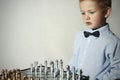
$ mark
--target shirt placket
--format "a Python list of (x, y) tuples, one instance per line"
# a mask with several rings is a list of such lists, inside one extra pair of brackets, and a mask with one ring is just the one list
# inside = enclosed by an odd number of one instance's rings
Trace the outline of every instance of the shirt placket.
[[(90, 45), (93, 38), (93, 36), (89, 36), (89, 38), (85, 38), (88, 40), (86, 40), (86, 44), (83, 51), (82, 52), (83, 55), (81, 55), (79, 56), (80, 60), (79, 65), (80, 63), (80, 68), (84, 69), (82, 68), (84, 68), (85, 60), (87, 56), (88, 52), (87, 49), (88, 51), (90, 46), (88, 45)], [(80, 50), (80, 52), (81, 52), (81, 51)]]

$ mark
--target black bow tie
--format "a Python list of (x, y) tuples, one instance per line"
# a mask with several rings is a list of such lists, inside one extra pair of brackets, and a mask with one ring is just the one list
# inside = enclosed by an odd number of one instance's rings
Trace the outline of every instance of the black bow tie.
[(96, 31), (92, 33), (85, 31), (84, 30), (84, 35), (86, 38), (90, 36), (91, 35), (96, 36), (94, 37), (99, 37), (100, 35), (99, 31)]

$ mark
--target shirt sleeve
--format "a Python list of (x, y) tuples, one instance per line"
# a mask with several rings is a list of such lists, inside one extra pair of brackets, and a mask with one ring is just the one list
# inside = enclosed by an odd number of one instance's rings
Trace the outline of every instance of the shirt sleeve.
[(109, 65), (108, 64), (102, 73), (101, 71), (101, 73), (96, 80), (115, 80), (119, 79), (120, 80), (120, 40), (118, 40), (118, 41), (112, 44), (111, 42), (109, 45), (108, 47), (107, 45), (106, 54), (105, 53), (106, 60), (105, 58), (106, 62), (106, 63), (110, 64)]

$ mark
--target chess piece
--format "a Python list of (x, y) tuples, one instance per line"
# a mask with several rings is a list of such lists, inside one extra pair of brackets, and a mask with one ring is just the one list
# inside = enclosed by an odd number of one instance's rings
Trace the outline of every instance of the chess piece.
[(16, 69), (16, 80), (21, 80), (21, 73), (20, 69)]
[(58, 64), (58, 60), (56, 60), (55, 62), (55, 66), (54, 70), (55, 68), (54, 74), (54, 78), (58, 77), (60, 70), (59, 72)]
[(48, 69), (47, 64), (47, 60), (45, 60), (45, 72), (44, 70), (45, 74), (46, 76), (47, 74), (47, 67)]
[(33, 69), (33, 64), (31, 62), (30, 67), (30, 72), (31, 76), (33, 73), (34, 67)]
[(38, 73), (38, 61), (34, 61), (34, 62), (35, 74), (36, 76)]
[(89, 76), (84, 76), (83, 74), (82, 79), (83, 80), (89, 80)]
[(67, 70), (66, 75), (67, 77), (66, 76), (67, 80), (70, 80), (70, 66), (68, 64), (66, 68)]
[(60, 63), (60, 68), (63, 68), (63, 62), (61, 58)]
[(8, 72), (8, 80), (12, 80), (12, 71), (10, 69)]
[(54, 78), (57, 78), (59, 74), (59, 69), (55, 69), (54, 76)]
[(78, 69), (78, 80), (82, 80), (82, 69)]
[(40, 64), (39, 72), (40, 78), (42, 74), (42, 64)]
[(52, 60), (50, 63), (50, 70), (52, 76), (54, 73), (54, 62)]
[(79, 76), (78, 80), (89, 80), (89, 76), (87, 76), (83, 75), (83, 72), (81, 68), (79, 71)]
[(34, 78), (32, 77), (30, 77), (30, 80), (34, 80)]
[(4, 69), (2, 69), (1, 74), (1, 79), (4, 80), (5, 80), (5, 73)]
[(7, 80), (8, 76), (8, 70), (6, 68), (4, 71), (5, 75), (5, 79)]
[(8, 80), (12, 80), (9, 76), (7, 79)]
[(55, 63), (55, 69), (58, 69), (58, 60), (56, 60)]
[(13, 73), (11, 69), (10, 71), (9, 69), (8, 74), (11, 79), (12, 80), (13, 80)]
[(23, 80), (28, 80), (28, 76), (26, 74), (23, 78)]
[(63, 64), (63, 62), (61, 58), (59, 65), (60, 65), (60, 77), (63, 78), (64, 77), (64, 73)]
[(76, 80), (76, 78), (75, 67), (73, 65), (72, 70), (73, 70), (72, 73), (72, 80)]
[(16, 71), (17, 70), (13, 69), (13, 77), (12, 75), (13, 80), (16, 80)]
[(64, 69), (62, 67), (60, 70), (60, 78), (63, 79), (64, 77)]

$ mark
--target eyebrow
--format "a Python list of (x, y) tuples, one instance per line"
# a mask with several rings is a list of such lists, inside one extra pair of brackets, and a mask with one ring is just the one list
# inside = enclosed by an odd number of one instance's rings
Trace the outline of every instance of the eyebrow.
[[(94, 9), (89, 9), (91, 10), (86, 10), (89, 11), (97, 11)], [(81, 10), (79, 11), (81, 12), (85, 12), (87, 11)]]
[(80, 10), (80, 12), (84, 12), (86, 11)]

